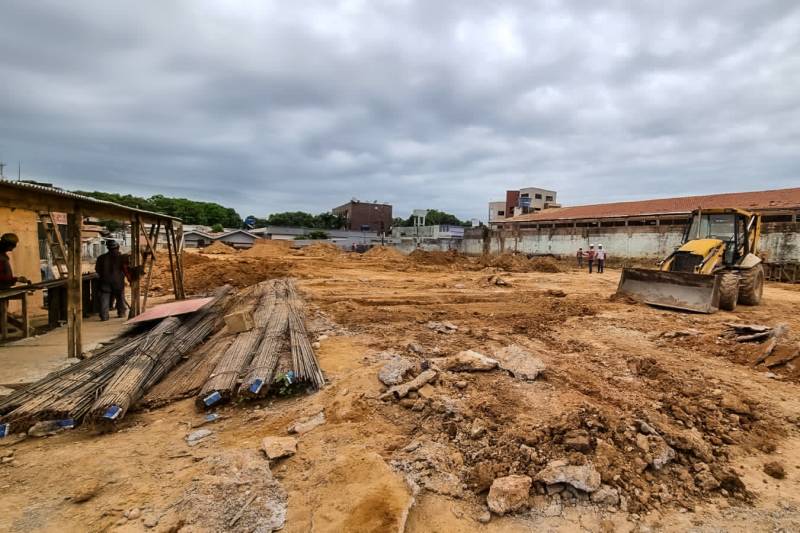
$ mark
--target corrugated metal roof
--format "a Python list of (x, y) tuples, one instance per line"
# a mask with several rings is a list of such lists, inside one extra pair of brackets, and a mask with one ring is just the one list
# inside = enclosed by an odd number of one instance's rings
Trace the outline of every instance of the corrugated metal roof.
[(67, 191), (59, 188), (46, 186), (34, 183), (19, 181), (14, 181), (2, 179), (0, 182), (0, 191), (3, 188), (9, 188), (26, 191), (32, 193), (64, 198), (75, 200), (87, 204), (117, 209), (132, 213), (137, 213), (150, 216), (180, 221), (179, 218), (159, 213), (126, 206), (109, 201), (101, 200)]
[(679, 214), (687, 214), (698, 208), (738, 208), (751, 210), (774, 209), (800, 209), (800, 187), (775, 190), (682, 197), (578, 206), (549, 209), (543, 211), (495, 221), (497, 223), (512, 223), (519, 222), (567, 220)]

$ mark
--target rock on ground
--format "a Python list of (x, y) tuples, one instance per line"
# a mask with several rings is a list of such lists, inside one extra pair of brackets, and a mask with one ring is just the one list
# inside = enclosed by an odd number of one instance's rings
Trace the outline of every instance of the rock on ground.
[(517, 378), (529, 381), (533, 381), (543, 373), (546, 369), (544, 362), (540, 359), (536, 357), (529, 351), (518, 345), (511, 345), (501, 349), (494, 353), (494, 357), (499, 363), (500, 368), (507, 371)]
[(276, 459), (290, 456), (296, 454), (297, 440), (293, 437), (281, 437), (271, 436), (269, 437), (265, 437), (262, 441), (262, 448), (269, 459)]
[(591, 494), (590, 500), (598, 505), (615, 506), (619, 504), (620, 500), (619, 494), (617, 489), (607, 485), (603, 484), (598, 490)]
[(406, 375), (414, 368), (414, 364), (409, 360), (398, 356), (394, 356), (380, 369), (378, 377), (381, 382), (388, 386), (398, 385), (404, 381)]
[(208, 429), (200, 429), (191, 433), (186, 437), (186, 441), (189, 446), (194, 446), (200, 443), (204, 439), (212, 435), (214, 433)]
[(533, 480), (528, 476), (514, 475), (504, 477), (495, 479), (491, 486), (487, 500), (488, 507), (493, 512), (499, 515), (519, 510), (527, 507), (530, 488)]
[(782, 479), (786, 476), (784, 466), (780, 463), (776, 461), (765, 463), (763, 468), (764, 472), (770, 476), (777, 479)]
[(294, 433), (301, 434), (306, 433), (325, 423), (325, 417), (324, 412), (321, 411), (315, 415), (299, 419), (290, 425), (287, 429), (289, 433)]
[(601, 477), (599, 472), (590, 464), (582, 465), (578, 466), (574, 465), (569, 465), (564, 461), (551, 461), (548, 466), (537, 474), (536, 479), (543, 482), (548, 485), (558, 483), (565, 483), (577, 489), (587, 492), (595, 492), (601, 487)]
[(452, 356), (436, 359), (432, 361), (441, 369), (451, 371), (486, 371), (495, 369), (498, 365), (498, 361), (473, 350), (466, 350)]

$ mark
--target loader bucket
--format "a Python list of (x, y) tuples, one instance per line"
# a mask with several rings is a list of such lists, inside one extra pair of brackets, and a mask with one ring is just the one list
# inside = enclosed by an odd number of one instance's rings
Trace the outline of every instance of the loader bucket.
[(617, 291), (618, 295), (629, 296), (654, 306), (704, 313), (712, 313), (718, 311), (719, 299), (719, 278), (714, 275), (663, 271), (647, 269), (625, 268), (622, 273)]

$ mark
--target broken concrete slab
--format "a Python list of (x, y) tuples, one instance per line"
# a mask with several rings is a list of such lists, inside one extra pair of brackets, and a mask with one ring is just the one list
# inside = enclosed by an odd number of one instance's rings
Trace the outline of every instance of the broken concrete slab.
[(404, 380), (407, 374), (413, 370), (415, 366), (413, 362), (405, 358), (395, 355), (380, 369), (378, 376), (379, 380), (387, 386), (391, 386), (401, 384)]
[(297, 449), (297, 440), (293, 437), (288, 437), (270, 436), (262, 439), (262, 447), (268, 459), (277, 459), (294, 455)]
[(430, 321), (425, 325), (430, 329), (438, 333), (447, 334), (451, 334), (458, 330), (457, 326), (449, 322), (442, 322)]
[(537, 474), (536, 479), (543, 482), (548, 485), (558, 483), (565, 483), (577, 489), (587, 492), (594, 492), (600, 488), (601, 484), (601, 478), (600, 474), (591, 463), (584, 465), (570, 465), (565, 461), (551, 461), (548, 466)]
[(194, 446), (200, 443), (204, 439), (212, 435), (214, 433), (210, 430), (206, 429), (200, 429), (193, 432), (186, 436), (186, 441), (189, 446)]
[(529, 493), (532, 482), (530, 477), (522, 475), (512, 475), (495, 479), (492, 484), (487, 499), (487, 503), (490, 510), (498, 515), (502, 515), (523, 509), (528, 506)]
[(603, 484), (598, 490), (591, 494), (590, 499), (594, 504), (609, 506), (615, 506), (619, 504), (620, 498), (618, 490), (608, 485)]
[(546, 370), (546, 366), (543, 361), (524, 348), (518, 345), (510, 345), (499, 350), (494, 353), (494, 357), (498, 362), (500, 368), (509, 372), (516, 378), (528, 381), (532, 381), (536, 379)]
[(492, 370), (498, 367), (498, 361), (473, 350), (466, 350), (452, 356), (431, 360), (435, 365), (443, 370), (458, 372), (461, 371), (487, 371)]
[(290, 433), (303, 434), (308, 432), (325, 423), (325, 416), (323, 411), (320, 412), (312, 416), (299, 419), (291, 424), (286, 430)]
[(419, 390), (422, 387), (427, 383), (435, 379), (437, 375), (436, 371), (432, 369), (428, 369), (421, 373), (411, 381), (392, 387), (380, 396), (380, 399), (384, 400), (393, 398), (398, 400), (407, 396), (410, 392)]

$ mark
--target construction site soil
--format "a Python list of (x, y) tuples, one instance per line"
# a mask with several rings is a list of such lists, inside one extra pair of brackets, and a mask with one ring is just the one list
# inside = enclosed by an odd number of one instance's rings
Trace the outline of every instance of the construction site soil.
[[(217, 530), (230, 520), (243, 532), (242, 503), (215, 492), (222, 467), (229, 483), (249, 483), (287, 505), (284, 531), (794, 531), (800, 530), (800, 381), (795, 359), (768, 367), (755, 363), (764, 344), (740, 342), (728, 335), (729, 323), (787, 325), (781, 350), (798, 346), (800, 292), (791, 286), (768, 284), (762, 305), (708, 315), (679, 313), (612, 298), (619, 279), (619, 269), (593, 275), (558, 260), (507, 255), (470, 258), (454, 253), (415, 251), (407, 257), (385, 247), (357, 255), (317, 243), (300, 251), (274, 245), (236, 254), (184, 253), (187, 292), (200, 293), (226, 283), (240, 287), (276, 277), (293, 276), (308, 303), (308, 331), (319, 343), (316, 352), (328, 383), (319, 393), (223, 407), (210, 437), (190, 448), (183, 439), (202, 418), (191, 399), (128, 415), (115, 433), (99, 435), (84, 427), (44, 439), (0, 440), (3, 497), (0, 506), (0, 529), (8, 531), (178, 531)], [(265, 436), (283, 436), (295, 420), (324, 412), (325, 423), (299, 436), (296, 454), (270, 463), (274, 480), (251, 481), (253, 456)], [(495, 479), (512, 475), (529, 476), (534, 482), (518, 511), (488, 514), (487, 494)], [(391, 394), (377, 376), (386, 365), (401, 360), (406, 380), (434, 369), (435, 378), (406, 394)], [(462, 361), (467, 349), (497, 360), (486, 369), (469, 371), (449, 361)], [(565, 467), (584, 474), (584, 480), (547, 481), (548, 473)], [(168, 267), (158, 265), (152, 285), (164, 293), (172, 286)], [(536, 373), (519, 368), (536, 361)]]

